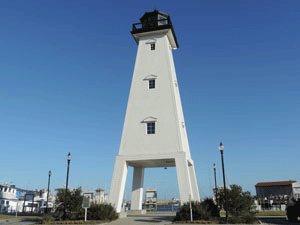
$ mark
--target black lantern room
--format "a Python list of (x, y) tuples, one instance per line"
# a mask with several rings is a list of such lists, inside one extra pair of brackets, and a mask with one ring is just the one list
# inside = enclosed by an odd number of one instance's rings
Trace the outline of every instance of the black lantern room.
[(140, 23), (136, 23), (132, 25), (132, 29), (131, 33), (134, 37), (137, 42), (139, 42), (138, 41), (135, 34), (150, 32), (168, 29), (171, 29), (172, 35), (173, 36), (176, 47), (177, 48), (179, 47), (178, 44), (174, 29), (169, 15), (161, 12), (157, 10), (155, 10), (151, 12), (146, 12), (140, 19)]

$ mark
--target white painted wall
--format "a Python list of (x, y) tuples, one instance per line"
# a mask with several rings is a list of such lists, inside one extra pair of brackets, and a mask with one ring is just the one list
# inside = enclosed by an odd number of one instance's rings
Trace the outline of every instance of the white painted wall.
[[(179, 152), (186, 152), (190, 159), (190, 154), (186, 131), (184, 124), (184, 120), (173, 60), (171, 47), (167, 35), (167, 31), (163, 31), (155, 34), (151, 33), (140, 38), (134, 71), (131, 86), (120, 148), (119, 155), (152, 154), (161, 154)], [(146, 134), (146, 123), (141, 122), (148, 117), (152, 117), (157, 118), (156, 127), (156, 134)], [(151, 75), (157, 76), (156, 81), (156, 87), (149, 90), (147, 77)], [(155, 43), (156, 47), (154, 51), (150, 50), (150, 43)]]

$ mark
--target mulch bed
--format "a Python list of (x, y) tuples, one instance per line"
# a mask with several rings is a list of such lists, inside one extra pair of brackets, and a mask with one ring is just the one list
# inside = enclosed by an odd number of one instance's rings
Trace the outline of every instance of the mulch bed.
[(221, 222), (217, 221), (210, 221), (200, 220), (197, 220), (193, 221), (178, 221), (172, 223), (175, 224), (177, 223), (180, 224), (184, 223), (187, 224), (218, 224)]

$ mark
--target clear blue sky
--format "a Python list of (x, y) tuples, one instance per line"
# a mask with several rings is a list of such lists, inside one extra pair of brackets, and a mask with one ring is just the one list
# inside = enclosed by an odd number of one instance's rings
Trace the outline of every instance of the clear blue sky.
[[(69, 183), (70, 187), (97, 188), (109, 188), (113, 171), (115, 157), (118, 152), (136, 54), (137, 46), (130, 33), (132, 23), (137, 23), (144, 12), (157, 9), (170, 14), (178, 40), (180, 48), (173, 52), (192, 157), (194, 161), (201, 197), (211, 196), (214, 183), (213, 163), (217, 163), (217, 182), (222, 185), (221, 162), (218, 146), (221, 140), (225, 146), (224, 155), (227, 183), (239, 185), (255, 194), (254, 185), (258, 182), (287, 180), (291, 179), (300, 181), (300, 151), (299, 147), (300, 127), (300, 93), (299, 89), (300, 41), (300, 1), (253, 0), (249, 1), (224, 0), (205, 0), (188, 3), (184, 1), (70, 1), (7, 1), (1, 1), (0, 13), (0, 183), (11, 182), (19, 187), (36, 188), (47, 188), (48, 171), (52, 170), (51, 189), (64, 186), (66, 177), (67, 155), (70, 151), (72, 155)], [(145, 187), (156, 187), (160, 198), (179, 197), (175, 168), (163, 169), (146, 169)], [(125, 199), (130, 198), (132, 172), (130, 168), (126, 188)]]

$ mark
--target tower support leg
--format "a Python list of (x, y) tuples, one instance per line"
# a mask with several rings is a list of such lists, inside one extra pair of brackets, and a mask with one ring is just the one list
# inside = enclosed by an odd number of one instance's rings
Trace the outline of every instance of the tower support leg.
[(126, 179), (128, 170), (128, 166), (126, 160), (121, 158), (122, 157), (117, 156), (116, 159), (112, 181), (110, 189), (109, 200), (109, 201), (115, 208), (117, 213), (120, 213), (122, 205), (125, 187)]
[(142, 200), (143, 194), (144, 176), (144, 168), (142, 168), (134, 167), (133, 177), (132, 190), (132, 195), (131, 210), (142, 210)]
[(180, 195), (181, 203), (184, 203), (189, 201), (189, 199), (194, 199), (193, 195), (191, 182), (189, 169), (188, 166), (188, 162), (185, 156), (185, 155), (181, 156), (177, 156), (175, 159), (177, 174), (178, 183), (179, 187), (179, 191)]
[(191, 182), (193, 196), (193, 200), (196, 201), (200, 201), (200, 195), (199, 193), (197, 181), (195, 171), (194, 164), (190, 164), (192, 165), (189, 165), (189, 170)]

